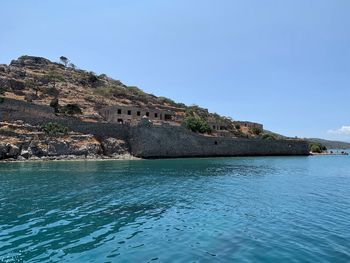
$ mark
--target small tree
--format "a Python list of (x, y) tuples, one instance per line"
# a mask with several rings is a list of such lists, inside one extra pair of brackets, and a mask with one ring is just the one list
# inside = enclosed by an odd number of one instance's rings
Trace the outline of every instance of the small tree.
[(320, 147), (318, 146), (320, 145), (312, 145), (310, 148), (311, 152), (316, 153), (321, 153), (322, 151)]
[(310, 151), (314, 153), (320, 153), (324, 151), (327, 151), (327, 147), (324, 145), (320, 143), (310, 143), (309, 146)]
[(50, 107), (54, 108), (55, 113), (58, 113), (59, 111), (59, 102), (58, 98), (53, 98), (55, 99), (51, 100), (50, 105)]
[(211, 129), (208, 123), (203, 119), (198, 116), (186, 116), (183, 122), (183, 126), (184, 126), (188, 129), (194, 132), (205, 133), (211, 133), (212, 130)]
[(71, 64), (70, 62), (69, 67), (75, 70), (76, 69), (76, 65), (72, 63)]
[(65, 65), (66, 68), (69, 62), (69, 59), (67, 57), (63, 56), (61, 56), (60, 59), (61, 63)]
[(68, 104), (64, 106), (60, 109), (60, 113), (63, 113), (67, 115), (71, 115), (82, 114), (82, 112), (80, 108), (77, 104)]

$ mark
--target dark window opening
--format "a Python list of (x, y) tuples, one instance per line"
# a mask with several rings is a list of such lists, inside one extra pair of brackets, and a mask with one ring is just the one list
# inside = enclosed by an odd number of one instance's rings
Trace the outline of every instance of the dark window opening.
[(140, 116), (141, 114), (141, 112), (139, 111), (137, 111), (137, 116)]
[(149, 117), (149, 112), (146, 112), (146, 116)]
[(213, 127), (214, 131), (216, 128), (214, 124)]
[(158, 118), (158, 114), (156, 113), (154, 113), (154, 117), (157, 118)]
[(216, 141), (213, 143), (216, 145), (219, 143)]
[(131, 115), (131, 110), (128, 110), (127, 113), (129, 115)]
[(164, 116), (164, 120), (171, 120), (171, 115), (169, 114), (165, 114)]
[(118, 114), (121, 114), (122, 112), (121, 108), (120, 110), (119, 108), (117, 111)]
[(123, 119), (118, 119), (117, 122), (119, 123), (123, 123)]

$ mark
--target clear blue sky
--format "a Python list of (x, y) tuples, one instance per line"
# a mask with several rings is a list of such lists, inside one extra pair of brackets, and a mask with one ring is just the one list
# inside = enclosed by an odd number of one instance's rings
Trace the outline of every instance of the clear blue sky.
[(1, 4), (0, 35), (0, 63), (7, 63), (21, 55), (36, 55), (55, 60), (63, 54), (80, 68), (106, 74), (129, 85), (135, 85), (154, 95), (170, 97), (176, 101), (203, 106), (214, 112), (242, 120), (262, 122), (266, 128), (286, 135), (316, 137), (350, 140), (350, 78), (350, 0), (216, 0), (109, 0), (67, 0), (53, 1), (31, 0), (3, 0)]

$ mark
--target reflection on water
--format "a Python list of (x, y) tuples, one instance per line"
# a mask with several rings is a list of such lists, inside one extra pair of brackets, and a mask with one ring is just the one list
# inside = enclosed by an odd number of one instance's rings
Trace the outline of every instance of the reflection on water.
[(57, 162), (11, 163), (0, 164), (0, 262), (151, 262), (223, 262), (242, 261), (279, 262), (293, 259), (297, 262), (350, 262), (350, 224), (348, 220), (350, 216), (350, 158), (343, 156), (322, 156), (318, 157), (282, 157), (195, 159), (176, 160)]

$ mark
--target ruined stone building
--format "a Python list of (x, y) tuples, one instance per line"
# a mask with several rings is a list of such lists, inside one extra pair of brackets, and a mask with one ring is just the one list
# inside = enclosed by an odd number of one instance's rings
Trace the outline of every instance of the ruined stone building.
[(235, 124), (239, 124), (242, 127), (246, 127), (251, 129), (256, 128), (262, 130), (263, 130), (263, 125), (258, 123), (246, 121), (235, 121)]
[(139, 122), (142, 117), (147, 117), (149, 120), (157, 122), (157, 121), (162, 122), (171, 122), (177, 120), (176, 113), (172, 111), (158, 108), (154, 107), (155, 108), (147, 107), (143, 107), (135, 105), (116, 105), (101, 109), (100, 113), (107, 122), (116, 123), (122, 123), (135, 124)]
[[(100, 115), (109, 123), (134, 124), (138, 124), (142, 118), (146, 118), (155, 124), (168, 124), (177, 126), (181, 124), (185, 116), (185, 111), (177, 110), (170, 108), (164, 108), (147, 106), (131, 105), (116, 105), (104, 108), (99, 111)], [(213, 117), (208, 117), (207, 121), (210, 127), (216, 135), (226, 137), (232, 136), (232, 134), (229, 130), (229, 123), (226, 121), (218, 119)], [(245, 121), (234, 121), (234, 124), (239, 124), (241, 127), (245, 127), (249, 129), (257, 128), (263, 130), (263, 125), (258, 123), (251, 122)]]

